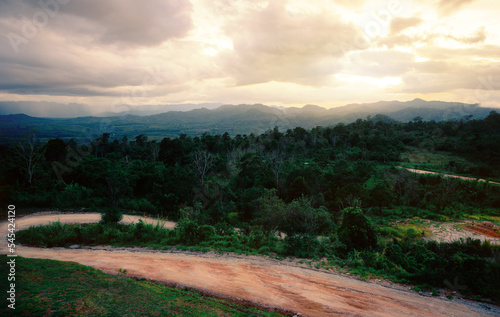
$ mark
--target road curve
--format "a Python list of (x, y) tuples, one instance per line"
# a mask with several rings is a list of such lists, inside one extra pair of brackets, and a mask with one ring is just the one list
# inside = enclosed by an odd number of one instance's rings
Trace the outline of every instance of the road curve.
[[(294, 311), (306, 316), (465, 316), (500, 316), (499, 307), (462, 300), (450, 301), (442, 298), (424, 297), (400, 286), (389, 287), (335, 274), (296, 267), (287, 265), (286, 261), (277, 261), (261, 257), (233, 257), (204, 254), (199, 255), (130, 250), (109, 250), (50, 248), (36, 248), (16, 245), (16, 254), (28, 258), (39, 258), (78, 262), (112, 274), (117, 274), (120, 269), (127, 270), (129, 276), (142, 277), (162, 282), (182, 285), (230, 298), (250, 301), (265, 307), (276, 307)], [(32, 225), (46, 224), (51, 221), (82, 223), (95, 222), (99, 220), (100, 214), (42, 214), (16, 218), (16, 230), (24, 229)], [(0, 236), (7, 237), (7, 222), (1, 222), (0, 227)], [(2, 254), (7, 254), (7, 239), (1, 238), (0, 249)], [(124, 222), (136, 222), (140, 218), (135, 216), (124, 216)], [(173, 227), (174, 223), (166, 223), (164, 227)], [(147, 221), (153, 221), (150, 217)]]

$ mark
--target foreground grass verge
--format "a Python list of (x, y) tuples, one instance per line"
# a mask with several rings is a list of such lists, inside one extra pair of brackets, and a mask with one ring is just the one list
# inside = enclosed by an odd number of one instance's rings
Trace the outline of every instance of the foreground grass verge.
[[(194, 291), (170, 287), (144, 280), (135, 280), (124, 275), (120, 276), (112, 276), (95, 269), (72, 262), (67, 262), (16, 257), (16, 310), (7, 307), (6, 295), (1, 297), (0, 316), (17, 316), (21, 315), (32, 316), (65, 316), (69, 315), (88, 316), (242, 316), (283, 316), (275, 312), (261, 311), (253, 306), (205, 296)], [(7, 259), (6, 255), (0, 255), (0, 289), (4, 295), (8, 289), (8, 274)]]

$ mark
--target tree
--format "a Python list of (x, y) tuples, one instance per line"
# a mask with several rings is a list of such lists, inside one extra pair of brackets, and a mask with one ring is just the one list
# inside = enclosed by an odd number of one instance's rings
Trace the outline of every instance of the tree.
[(160, 143), (160, 148), (159, 155), (158, 159), (162, 161), (169, 166), (173, 166), (177, 163), (181, 163), (182, 160), (185, 156), (182, 145), (179, 139), (164, 138)]
[(276, 232), (283, 224), (286, 205), (276, 194), (276, 189), (266, 190), (264, 195), (258, 199), (258, 207), (256, 223), (262, 226), (262, 227), (267, 234)]
[(420, 116), (417, 116), (413, 118), (412, 121), (414, 123), (416, 123), (421, 124), (423, 120), (424, 119)]
[(376, 184), (374, 188), (369, 192), (369, 201), (371, 206), (378, 207), (380, 214), (382, 210), (382, 207), (387, 207), (391, 204), (393, 200), (393, 196), (391, 192), (384, 183), (381, 182)]
[(44, 153), (46, 161), (52, 162), (53, 161), (64, 162), (65, 159), (67, 154), (66, 144), (65, 141), (59, 138), (55, 138), (57, 139), (51, 139), (47, 142), (46, 146), (45, 153)]
[(145, 146), (148, 139), (147, 135), (141, 134), (135, 137), (136, 143), (139, 147), (143, 147)]
[(311, 198), (303, 196), (293, 201), (287, 205), (284, 220), (280, 229), (284, 232), (290, 235), (295, 234), (309, 235), (313, 236), (328, 233), (333, 227), (333, 222), (331, 216), (328, 212), (325, 207), (314, 208)]
[(370, 221), (359, 207), (350, 207), (343, 210), (343, 217), (342, 224), (338, 232), (339, 240), (345, 244), (350, 249), (354, 249), (361, 250), (377, 246), (377, 237)]
[(116, 208), (106, 208), (102, 211), (101, 216), (101, 223), (106, 224), (118, 223), (118, 222), (122, 220), (123, 216), (123, 214)]
[(44, 157), (43, 153), (45, 148), (39, 145), (38, 138), (36, 134), (36, 131), (32, 129), (30, 132), (25, 133), (17, 143), (13, 147), (16, 153), (21, 157), (23, 165), (26, 169), (27, 173), (27, 179), (30, 186), (32, 186), (35, 169), (37, 165)]
[(201, 183), (201, 187), (203, 190), (205, 182), (205, 177), (208, 171), (212, 165), (213, 163), (213, 157), (208, 151), (204, 150), (200, 150), (193, 153), (192, 158), (196, 173), (197, 173), (200, 178)]
[(442, 177), (441, 180), (441, 189), (438, 196), (439, 198), (439, 210), (443, 210), (449, 203), (453, 201), (457, 194), (458, 190), (459, 181), (456, 179), (449, 177)]
[(252, 187), (261, 187), (269, 188), (273, 187), (273, 176), (267, 160), (257, 153), (246, 153), (240, 160), (238, 165), (239, 171), (238, 176), (236, 179), (236, 186), (243, 189), (248, 189)]
[(98, 139), (94, 140), (93, 145), (95, 148), (95, 157), (98, 157), (98, 151), (100, 148), (100, 156), (103, 158), (106, 151), (106, 154), (109, 147), (109, 143), (110, 133), (103, 133)]
[(152, 162), (156, 162), (159, 156), (160, 151), (160, 147), (159, 144), (154, 141), (152, 142), (151, 142), (150, 146), (152, 157)]
[(279, 189), (279, 185), (280, 175), (282, 168), (284, 164), (287, 160), (287, 152), (285, 148), (288, 144), (288, 138), (284, 142), (282, 137), (277, 145), (277, 146), (265, 155), (271, 160), (271, 168), (275, 176), (276, 184), (276, 189)]

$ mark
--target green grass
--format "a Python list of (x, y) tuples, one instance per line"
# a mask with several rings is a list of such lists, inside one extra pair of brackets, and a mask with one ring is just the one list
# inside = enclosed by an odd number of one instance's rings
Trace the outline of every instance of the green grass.
[(408, 238), (421, 238), (426, 237), (432, 235), (428, 227), (415, 221), (410, 221), (403, 223), (396, 223), (389, 226), (380, 226), (377, 230), (382, 236), (392, 238), (401, 238), (399, 239)]
[(500, 216), (496, 216), (484, 215), (480, 214), (482, 215), (467, 215), (463, 217), (466, 219), (480, 221), (487, 221), (495, 223), (498, 225), (500, 225)]
[[(259, 310), (251, 305), (243, 304), (206, 296), (194, 291), (170, 287), (144, 280), (137, 280), (126, 277), (125, 270), (118, 276), (109, 275), (95, 269), (72, 262), (66, 262), (16, 257), (16, 307), (15, 311), (7, 307), (6, 296), (1, 296), (0, 316), (24, 316), (65, 316), (69, 315), (88, 316), (283, 316), (278, 313)], [(7, 259), (6, 255), (1, 255), (0, 278), (0, 289), (4, 295), (8, 289), (7, 272)]]
[(402, 159), (401, 166), (409, 168), (415, 168), (429, 171), (440, 172), (453, 172), (453, 168), (449, 166), (450, 161), (455, 162), (456, 166), (459, 166), (461, 170), (468, 171), (472, 170), (477, 167), (477, 165), (460, 156), (454, 155), (448, 152), (432, 151), (428, 151), (420, 148), (410, 147), (408, 152), (400, 154)]
[(78, 225), (53, 222), (45, 226), (36, 226), (17, 232), (17, 241), (24, 244), (48, 247), (67, 247), (74, 244), (85, 245), (108, 245), (124, 247), (136, 246), (162, 250), (174, 247), (181, 250), (185, 250), (206, 252), (212, 250), (218, 252), (234, 252), (240, 254), (256, 254), (269, 255), (278, 253), (282, 251), (282, 241), (273, 236), (266, 236), (259, 232), (243, 235), (233, 232), (223, 235), (218, 235), (212, 226), (187, 226), (180, 225), (173, 230), (165, 229), (159, 222), (155, 225), (141, 222), (134, 225), (112, 224), (90, 224)]
[[(409, 147), (408, 151), (401, 154), (401, 158), (402, 162), (399, 162), (398, 165), (406, 168), (416, 169), (440, 173), (446, 173), (463, 176), (477, 178), (475, 177), (486, 178), (477, 174), (477, 170), (480, 166), (476, 163), (472, 162), (461, 156), (455, 155), (449, 152), (439, 151), (428, 151), (424, 149), (413, 147)], [(489, 177), (488, 179), (491, 181), (499, 182), (498, 177)], [(496, 184), (490, 184), (494, 186), (500, 186)], [(451, 161), (453, 165), (449, 165)]]

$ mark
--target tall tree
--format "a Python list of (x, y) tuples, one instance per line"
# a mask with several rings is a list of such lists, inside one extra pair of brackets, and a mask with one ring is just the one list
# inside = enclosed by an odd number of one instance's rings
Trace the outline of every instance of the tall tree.
[(33, 180), (35, 169), (37, 165), (44, 157), (43, 152), (45, 148), (40, 145), (38, 138), (36, 134), (36, 131), (32, 129), (30, 132), (25, 133), (17, 143), (13, 147), (15, 151), (20, 157), (23, 165), (26, 169), (27, 173), (27, 179), (30, 186), (34, 185), (33, 184)]
[(271, 160), (271, 168), (275, 176), (276, 185), (276, 189), (279, 190), (280, 172), (281, 174), (285, 162), (292, 160), (288, 158), (287, 147), (290, 142), (288, 138), (281, 137), (279, 141), (275, 141), (276, 145), (271, 148), (265, 155)]
[(160, 151), (160, 145), (154, 141), (150, 143), (150, 147), (152, 158), (152, 162), (156, 162), (158, 159)]
[(200, 178), (201, 183), (201, 187), (203, 190), (205, 182), (205, 177), (213, 163), (213, 156), (208, 151), (204, 150), (197, 150), (199, 151), (194, 152), (192, 156), (192, 158), (196, 173), (197, 173)]

